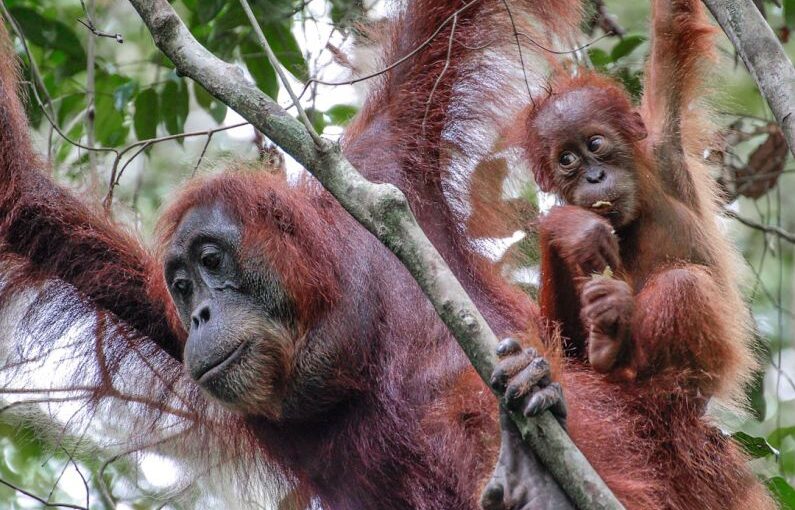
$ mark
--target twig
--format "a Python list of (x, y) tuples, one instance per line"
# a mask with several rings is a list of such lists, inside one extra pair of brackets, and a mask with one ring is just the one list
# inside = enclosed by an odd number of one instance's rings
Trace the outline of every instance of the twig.
[(726, 216), (736, 220), (746, 226), (763, 232), (767, 234), (772, 234), (777, 236), (782, 239), (794, 244), (795, 244), (795, 233), (789, 232), (778, 226), (765, 224), (743, 217), (731, 210), (723, 208), (723, 214)]
[(64, 448), (62, 448), (66, 453), (69, 457), (70, 461), (84, 484), (86, 496), (86, 508), (90, 508), (90, 490), (86, 479), (72, 455)]
[(444, 66), (434, 83), (429, 95), (426, 105), (421, 127), (422, 133), (424, 136), (427, 117), (431, 106), (433, 97), (438, 86), (449, 67), (455, 32), (457, 21), (457, 13), (453, 19), (449, 39), (446, 57)]
[[(32, 79), (31, 87), (38, 102), (43, 110), (50, 110), (45, 112), (45, 117), (48, 113), (52, 118), (56, 118), (51, 97), (49, 95), (41, 74), (39, 69), (27, 43), (24, 33), (15, 18), (11, 15), (6, 6), (4, 0), (0, 0), (0, 8), (4, 16), (12, 27), (14, 32), (20, 40), (23, 50), (28, 58), (30, 72)], [(37, 87), (45, 97), (47, 103), (43, 103), (37, 92)], [(52, 159), (48, 149), (48, 160)], [(48, 105), (45, 108), (44, 104)]]
[[(35, 100), (42, 110), (42, 112), (52, 128), (57, 132), (60, 137), (72, 145), (81, 149), (102, 152), (112, 152), (118, 154), (117, 150), (112, 148), (90, 147), (73, 140), (65, 134), (63, 130), (57, 125), (54, 119), (55, 115), (52, 109), (52, 101), (44, 84), (35, 61), (27, 45), (24, 34), (18, 26), (15, 19), (11, 16), (2, 0), (0, 0), (0, 8), (13, 27), (16, 34), (22, 43), (25, 52), (28, 58), (32, 81), (31, 87)], [(39, 92), (39, 88), (47, 100), (46, 106), (42, 99)]]
[(116, 501), (110, 489), (105, 481), (104, 476), (105, 472), (110, 465), (121, 458), (134, 453), (143, 451), (166, 443), (186, 434), (187, 429), (151, 442), (133, 447), (125, 450), (112, 456), (104, 461), (97, 472), (98, 485), (101, 493), (107, 504), (112, 507), (116, 505)]
[[(70, 463), (72, 464), (84, 484), (86, 496), (86, 508), (90, 508), (90, 490), (87, 482), (78, 465), (75, 461), (72, 454), (64, 447), (60, 445), (60, 449), (67, 455), (68, 459), (53, 485), (46, 499), (48, 502), (51, 499)], [(50, 459), (46, 459), (42, 465), (43, 467)]]
[(535, 104), (534, 101), (526, 70), (522, 48), (519, 39), (519, 35), (511, 9), (507, 0), (501, 0), (508, 14), (513, 34), (515, 39), (521, 67), (529, 98), (531, 103)]
[(191, 177), (194, 177), (200, 166), (208, 148), (213, 136), (213, 132), (208, 130), (207, 134), (207, 138), (197, 161), (192, 173)]
[[(87, 110), (85, 118), (86, 140), (88, 146), (93, 148), (95, 145), (95, 74), (96, 46), (94, 37), (88, 36), (86, 44), (87, 63), (86, 90), (86, 100)], [(91, 192), (96, 193), (98, 189), (98, 176), (96, 152), (92, 150), (88, 150), (89, 166), (89, 171)], [(89, 22), (94, 14), (95, 0), (88, 0), (88, 6), (81, 0), (81, 4)]]
[(19, 493), (23, 494), (37, 501), (45, 507), (56, 508), (66, 508), (78, 510), (88, 510), (88, 508), (83, 506), (65, 503), (52, 503), (29, 492), (1, 478), (0, 479), (0, 483)]
[(326, 147), (323, 141), (317, 132), (307, 116), (288, 80), (280, 63), (271, 48), (250, 6), (247, 0), (239, 0), (242, 7), (245, 12), (261, 46), (262, 46), (271, 65), (278, 75), (283, 85), (287, 91), (296, 108), (299, 117), (318, 148)]
[(614, 16), (608, 13), (604, 0), (592, 0), (590, 2), (594, 9), (593, 15), (589, 23), (590, 28), (588, 32), (592, 33), (594, 27), (597, 25), (602, 29), (605, 34), (616, 35), (619, 37), (623, 37), (626, 32), (624, 28), (617, 23)]
[(436, 30), (424, 41), (410, 52), (391, 64), (373, 73), (355, 78), (336, 82), (328, 81), (312, 78), (307, 81), (297, 99), (301, 99), (309, 87), (313, 84), (317, 84), (329, 86), (334, 86), (351, 85), (374, 78), (395, 68), (414, 56), (432, 42), (442, 29), (456, 17), (480, 0), (471, 0), (450, 15), (450, 16), (440, 23)]
[(93, 20), (94, 5), (94, 0), (89, 0), (90, 10), (86, 8), (85, 0), (81, 0), (81, 5), (86, 16), (86, 21), (78, 18), (77, 21), (87, 28), (94, 36), (114, 39), (121, 45), (124, 41), (122, 34), (118, 33), (112, 33), (101, 31), (97, 29)]
[(615, 34), (609, 32), (597, 37), (578, 47), (572, 49), (562, 50), (554, 50), (544, 46), (539, 43), (529, 35), (523, 32), (517, 32), (517, 35), (524, 37), (531, 43), (543, 51), (556, 55), (566, 55), (579, 52), (590, 47), (601, 40), (613, 35)]
[(103, 207), (108, 211), (112, 204), (113, 194), (113, 190), (118, 183), (124, 170), (129, 164), (134, 159), (142, 152), (142, 148), (135, 152), (122, 167), (121, 171), (117, 171), (121, 158), (129, 151), (137, 147), (144, 146), (143, 149), (160, 142), (205, 135), (211, 136), (213, 134), (224, 131), (247, 125), (250, 122), (242, 122), (230, 125), (207, 130), (188, 132), (137, 141), (118, 151), (113, 150), (116, 154), (112, 167), (108, 193), (103, 201)]

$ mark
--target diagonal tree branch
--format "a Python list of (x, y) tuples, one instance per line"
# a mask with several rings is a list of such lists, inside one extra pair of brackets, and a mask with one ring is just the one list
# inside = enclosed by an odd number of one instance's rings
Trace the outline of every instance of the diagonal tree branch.
[(795, 156), (795, 69), (775, 34), (752, 0), (702, 0), (733, 44), (759, 88), (762, 95), (767, 102), (786, 138), (791, 152)]
[[(406, 198), (394, 185), (369, 183), (342, 155), (339, 146), (321, 138), (318, 146), (304, 126), (254, 85), (246, 80), (240, 69), (217, 58), (195, 40), (167, 0), (130, 0), (150, 31), (158, 48), (172, 61), (180, 74), (192, 78), (212, 95), (236, 111), (313, 174), (344, 208), (393, 252), (413, 275), (484, 381), (488, 382), (495, 363), (496, 337), (462, 287), (417, 223), (410, 210)], [(621, 505), (549, 412), (535, 419), (513, 416), (525, 439), (579, 509), (619, 509)]]

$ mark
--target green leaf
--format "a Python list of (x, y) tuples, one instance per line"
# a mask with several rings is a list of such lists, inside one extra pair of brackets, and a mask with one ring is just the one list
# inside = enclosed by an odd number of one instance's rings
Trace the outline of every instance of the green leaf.
[(214, 19), (226, 4), (226, 0), (202, 0), (196, 3), (196, 9), (197, 21), (202, 24), (207, 23)]
[(131, 80), (116, 88), (113, 92), (114, 102), (114, 107), (119, 111), (124, 111), (127, 105), (135, 93), (138, 86), (136, 82)]
[(257, 86), (271, 98), (276, 98), (278, 93), (278, 83), (276, 74), (259, 44), (254, 41), (253, 35), (243, 40), (240, 47), (244, 61)]
[(588, 51), (589, 57), (593, 65), (597, 68), (603, 68), (612, 62), (611, 57), (604, 50), (597, 48), (590, 48)]
[(126, 140), (128, 129), (124, 124), (124, 114), (115, 108), (113, 95), (98, 94), (95, 103), (95, 131), (96, 139), (102, 146), (109, 147), (116, 147), (122, 144)]
[(57, 122), (59, 126), (64, 126), (73, 116), (86, 108), (85, 99), (85, 93), (77, 93), (65, 96), (61, 98), (59, 107), (57, 113)]
[(138, 140), (152, 139), (156, 137), (157, 125), (159, 121), (160, 109), (160, 100), (156, 91), (152, 88), (148, 88), (139, 93), (136, 97), (134, 105), (135, 109), (133, 118), (135, 133)]
[(767, 438), (771, 445), (777, 448), (781, 448), (783, 442), (785, 438), (790, 437), (795, 438), (795, 426), (790, 426), (788, 427), (784, 427), (774, 430)]
[(184, 132), (184, 124), (189, 112), (189, 93), (184, 79), (168, 81), (161, 92), (161, 114), (167, 130), (169, 134), (174, 135)]
[(617, 69), (613, 70), (612, 74), (621, 81), (632, 97), (634, 101), (640, 100), (642, 93), (642, 80), (641, 82), (642, 75), (641, 71), (632, 71), (627, 67), (621, 66)]
[(305, 109), (305, 112), (315, 130), (321, 135), (327, 124), (325, 119), (323, 113), (314, 109), (310, 107)]
[(362, 2), (359, 0), (331, 0), (331, 17), (335, 26), (348, 26), (362, 16)]
[(308, 78), (308, 66), (298, 43), (292, 33), (291, 28), (289, 23), (270, 23), (262, 27), (268, 42), (280, 63), (294, 76), (299, 80), (304, 81)]
[(352, 105), (335, 105), (326, 111), (326, 113), (330, 118), (332, 124), (344, 126), (356, 115), (358, 108)]
[(622, 38), (613, 48), (610, 54), (612, 61), (616, 61), (625, 56), (630, 54), (644, 42), (648, 39), (642, 35), (627, 35)]
[(43, 48), (48, 48), (52, 46), (53, 36), (52, 32), (48, 31), (49, 20), (48, 20), (32, 9), (25, 7), (13, 7), (9, 9), (11, 14), (20, 26), (27, 40), (31, 43)]
[(778, 455), (778, 451), (774, 448), (763, 438), (755, 437), (740, 431), (732, 434), (732, 437), (752, 458), (762, 458), (771, 455)]
[(209, 113), (216, 123), (221, 124), (226, 116), (227, 110), (227, 106), (213, 97), (202, 87), (194, 82), (194, 94), (198, 103), (203, 109)]
[(779, 476), (770, 478), (766, 482), (766, 484), (771, 493), (778, 502), (782, 510), (795, 510), (795, 489), (783, 478)]
[(783, 14), (785, 25), (791, 29), (795, 29), (795, 0), (783, 0)]
[(56, 52), (62, 52), (68, 57), (62, 60), (63, 64), (58, 66), (63, 75), (70, 76), (85, 69), (86, 63), (86, 56), (82, 44), (72, 28), (58, 19), (43, 16), (35, 10), (27, 7), (14, 7), (9, 10), (20, 26), (28, 41), (42, 48)]
[[(75, 148), (72, 144), (64, 140), (60, 144), (55, 154), (56, 167), (57, 167), (63, 164), (71, 153)], [(67, 134), (71, 140), (77, 140), (83, 137), (85, 125), (83, 122), (78, 122)]]

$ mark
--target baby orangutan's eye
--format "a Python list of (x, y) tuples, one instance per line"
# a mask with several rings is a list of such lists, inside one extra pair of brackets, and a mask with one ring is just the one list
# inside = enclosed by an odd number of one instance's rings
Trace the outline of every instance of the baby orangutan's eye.
[(579, 161), (579, 157), (571, 151), (565, 151), (560, 155), (559, 159), (559, 163), (562, 168), (567, 169), (571, 169), (575, 167)]
[(590, 138), (587, 145), (588, 149), (591, 153), (598, 153), (606, 147), (606, 142), (603, 136), (599, 135), (595, 135)]

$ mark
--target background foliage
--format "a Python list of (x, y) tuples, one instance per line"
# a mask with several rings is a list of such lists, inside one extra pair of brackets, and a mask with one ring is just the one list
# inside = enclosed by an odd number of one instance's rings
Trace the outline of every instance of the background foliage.
[[(187, 79), (180, 78), (152, 44), (150, 36), (125, 0), (40, 0), (5, 0), (5, 7), (28, 44), (16, 39), (29, 96), (28, 113), (37, 143), (55, 179), (104, 204), (121, 221), (134, 225), (144, 238), (150, 236), (157, 210), (172, 191), (193, 174), (221, 168), (225, 159), (262, 159), (285, 164), (289, 173), (301, 171), (232, 112)], [(795, 389), (795, 337), (792, 330), (793, 244), (771, 230), (795, 231), (793, 160), (777, 146), (769, 124), (773, 117), (725, 38), (721, 38), (721, 59), (715, 97), (716, 120), (729, 141), (728, 149), (707, 155), (723, 163), (724, 172), (717, 176), (738, 199), (726, 206), (753, 226), (726, 219), (726, 227), (739, 245), (750, 266), (747, 296), (753, 309), (767, 371), (750, 393), (751, 411), (745, 416), (715, 408), (723, 427), (753, 455), (753, 466), (786, 508), (795, 508)], [(193, 508), (200, 504), (176, 486), (168, 472), (178, 470), (164, 451), (159, 457), (115, 456), (92, 444), (92, 437), (46, 439), (39, 427), (60, 428), (63, 420), (47, 407), (36, 407), (37, 427), (19, 421), (17, 410), (34, 406), (0, 390), (5, 407), (0, 408), (0, 479), (46, 500), (100, 508)], [(276, 55), (295, 80), (297, 90), (310, 77), (344, 81), (348, 73), (341, 51), (356, 34), (356, 21), (383, 17), (386, 8), (378, 0), (255, 0), (252, 7)], [(175, 0), (174, 4), (198, 40), (221, 58), (238, 63), (262, 90), (284, 104), (290, 104), (236, 0)], [(614, 18), (596, 18), (592, 30), (595, 39), (610, 23), (625, 30), (624, 37), (603, 37), (587, 48), (592, 65), (622, 80), (633, 94), (639, 93), (647, 42), (647, 4), (625, 0), (612, 0), (603, 5)], [(335, 138), (356, 110), (362, 95), (352, 86), (333, 87), (311, 83), (302, 101), (318, 131)], [(791, 56), (795, 53), (788, 31), (795, 28), (795, 0), (783, 0), (783, 6), (760, 4)], [(29, 508), (41, 505), (12, 487), (0, 485), (0, 508)], [(101, 152), (86, 150), (86, 146), (104, 148)]]

